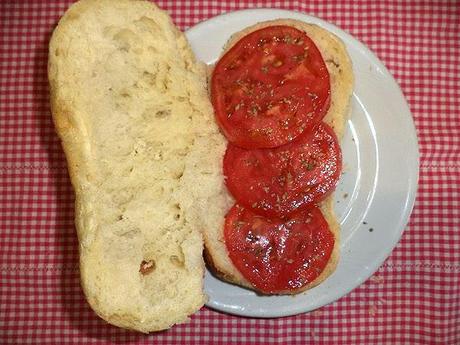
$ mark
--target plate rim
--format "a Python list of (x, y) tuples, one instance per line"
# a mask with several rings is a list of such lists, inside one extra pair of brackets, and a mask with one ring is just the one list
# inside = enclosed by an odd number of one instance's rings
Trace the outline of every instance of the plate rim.
[[(420, 157), (418, 139), (414, 119), (408, 103), (400, 86), (391, 73), (375, 53), (362, 42), (337, 26), (315, 16), (296, 11), (282, 9), (264, 8), (258, 8), (254, 9), (245, 9), (227, 12), (221, 14), (200, 22), (191, 27), (185, 32), (187, 39), (203, 26), (209, 25), (210, 22), (226, 19), (232, 17), (257, 13), (259, 15), (265, 14), (271, 17), (276, 15), (280, 19), (287, 19), (291, 18), (296, 19), (303, 20), (308, 23), (316, 24), (333, 33), (343, 40), (345, 44), (353, 44), (366, 56), (372, 60), (372, 64), (382, 71), (385, 75), (392, 83), (401, 97), (402, 105), (406, 108), (404, 112), (411, 116), (404, 116), (411, 130), (407, 134), (409, 141), (413, 143), (414, 155), (412, 158), (414, 161), (414, 167), (413, 178), (407, 188), (406, 193), (406, 200), (408, 204), (405, 208), (405, 212), (401, 216), (400, 228), (389, 240), (389, 249), (387, 253), (383, 253), (367, 264), (368, 269), (367, 273), (355, 281), (355, 284), (322, 304), (313, 308), (301, 307), (278, 312), (268, 313), (252, 312), (248, 310), (243, 311), (223, 306), (212, 302), (211, 297), (205, 305), (214, 310), (231, 314), (249, 317), (262, 318), (282, 317), (295, 315), (308, 312), (332, 303), (347, 295), (371, 277), (391, 254), (400, 240), (406, 228), (413, 210), (416, 200), (420, 168)], [(279, 296), (272, 296), (268, 298), (275, 298)], [(252, 25), (259, 21), (254, 20)], [(268, 18), (262, 20), (273, 20)], [(355, 89), (352, 94), (355, 95)], [(234, 285), (229, 283), (225, 284)]]

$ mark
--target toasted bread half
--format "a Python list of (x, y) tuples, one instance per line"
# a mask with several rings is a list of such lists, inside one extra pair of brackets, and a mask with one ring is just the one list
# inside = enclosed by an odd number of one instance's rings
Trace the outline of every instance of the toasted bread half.
[(81, 283), (89, 304), (100, 317), (117, 326), (145, 332), (160, 330), (185, 321), (206, 302), (203, 290), (204, 261), (202, 257), (203, 243), (201, 230), (208, 220), (203, 220), (209, 209), (226, 206), (215, 204), (212, 195), (223, 189), (221, 162), (225, 149), (225, 141), (214, 121), (212, 108), (206, 90), (206, 67), (197, 62), (183, 34), (176, 28), (167, 14), (148, 1), (112, 0), (83, 0), (71, 6), (56, 27), (49, 46), (49, 76), (53, 120), (67, 158), (69, 172), (76, 196), (75, 219), (79, 242)]
[[(226, 44), (223, 54), (244, 36), (254, 31), (268, 26), (279, 25), (288, 25), (303, 31), (312, 39), (320, 51), (330, 73), (331, 89), (331, 104), (324, 121), (332, 127), (338, 138), (342, 138), (345, 127), (350, 111), (350, 103), (353, 87), (353, 76), (351, 60), (342, 41), (330, 32), (316, 25), (306, 23), (301, 21), (289, 19), (280, 19), (259, 23), (234, 34)], [(218, 219), (214, 225), (204, 229), (205, 251), (205, 258), (210, 268), (218, 277), (229, 282), (249, 288), (254, 289), (250, 282), (246, 280), (230, 260), (225, 244), (223, 232), (224, 216), (229, 207), (221, 213), (222, 218)], [(315, 280), (301, 288), (286, 293), (296, 294), (311, 288), (319, 284), (334, 272), (339, 258), (340, 234), (339, 224), (334, 212), (333, 194), (319, 204), (335, 238), (335, 242), (332, 254), (326, 268)], [(228, 194), (227, 198), (231, 198)]]

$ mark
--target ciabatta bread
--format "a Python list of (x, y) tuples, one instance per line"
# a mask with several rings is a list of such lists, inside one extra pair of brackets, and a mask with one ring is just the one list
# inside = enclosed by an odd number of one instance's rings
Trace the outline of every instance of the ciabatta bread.
[(209, 223), (208, 214), (216, 208), (225, 210), (224, 196), (216, 202), (213, 196), (223, 190), (221, 159), (225, 150), (225, 142), (214, 121), (212, 108), (206, 92), (206, 74), (204, 65), (197, 63), (183, 34), (175, 27), (167, 14), (148, 1), (112, 0), (83, 0), (71, 6), (60, 21), (52, 37), (49, 48), (49, 75), (53, 119), (67, 158), (71, 180), (76, 194), (75, 218), (79, 241), (81, 281), (87, 300), (97, 314), (114, 325), (144, 332), (160, 330), (184, 321), (205, 303), (203, 288), (204, 263), (202, 256), (203, 244), (201, 229)]
[[(224, 218), (234, 201), (225, 188), (222, 161), (227, 143), (217, 127), (207, 92), (205, 67), (196, 61), (183, 34), (177, 30), (168, 16), (149, 1), (117, 0), (81, 0), (69, 9), (59, 23), (50, 42), (49, 61), (49, 76), (53, 118), (67, 158), (70, 176), (76, 194), (75, 219), (79, 239), (81, 280), (84, 292), (90, 305), (102, 318), (115, 325), (144, 332), (160, 330), (184, 321), (204, 304), (203, 283), (204, 264), (202, 254), (204, 236), (207, 259), (219, 275), (231, 282), (251, 287), (229, 260), (223, 237)], [(340, 138), (346, 121), (353, 81), (350, 62), (343, 44), (332, 34), (316, 26), (290, 20), (281, 20), (259, 24), (235, 35), (227, 47), (249, 32), (268, 25), (287, 24), (306, 31), (322, 52), (331, 76), (332, 104), (326, 119)], [(325, 271), (304, 290), (321, 282), (334, 270), (337, 261), (339, 240), (338, 225), (333, 210), (331, 197), (320, 206), (336, 238), (333, 254)]]
[[(352, 65), (343, 42), (337, 37), (328, 31), (318, 26), (295, 20), (287, 19), (279, 19), (260, 23), (234, 34), (226, 45), (223, 54), (243, 37), (252, 32), (267, 26), (280, 25), (288, 25), (305, 32), (313, 41), (320, 51), (330, 73), (331, 89), (331, 105), (323, 121), (331, 126), (339, 139), (343, 136), (344, 129), (350, 110), (350, 102), (353, 86), (353, 78)], [(205, 257), (209, 266), (216, 275), (225, 280), (249, 288), (253, 288), (251, 284), (246, 280), (233, 264), (228, 255), (223, 233), (224, 216), (232, 204), (228, 204), (227, 208), (219, 211), (219, 216), (214, 223), (204, 229), (205, 249)], [(339, 256), (340, 237), (338, 221), (334, 213), (333, 194), (319, 204), (335, 238), (334, 248), (329, 261), (325, 269), (314, 281), (299, 289), (291, 291), (292, 294), (304, 291), (317, 285), (326, 279), (335, 270)], [(231, 198), (225, 189), (222, 196), (223, 200)]]

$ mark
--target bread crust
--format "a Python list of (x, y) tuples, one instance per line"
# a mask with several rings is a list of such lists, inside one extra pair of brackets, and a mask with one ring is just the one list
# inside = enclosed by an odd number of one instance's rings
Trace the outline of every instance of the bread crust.
[[(222, 56), (243, 37), (254, 31), (270, 26), (279, 25), (288, 25), (305, 32), (314, 41), (321, 53), (329, 71), (331, 80), (331, 105), (324, 119), (326, 123), (330, 125), (340, 140), (343, 136), (345, 125), (350, 113), (350, 102), (353, 86), (353, 78), (352, 65), (344, 44), (340, 39), (328, 31), (316, 25), (292, 19), (279, 19), (258, 23), (232, 35), (223, 50)], [(216, 250), (216, 238), (205, 231), (205, 261), (212, 272), (218, 277), (228, 282), (258, 291), (243, 277), (230, 260), (221, 260), (224, 255), (229, 256), (225, 246), (220, 246)], [(334, 272), (339, 261), (340, 233), (340, 226), (334, 212), (333, 193), (327, 198), (321, 202), (319, 206), (335, 238), (334, 247), (328, 263), (322, 273), (313, 281), (300, 289), (285, 291), (279, 294), (297, 294), (312, 288), (322, 282)], [(218, 241), (223, 242), (223, 226)], [(213, 72), (210, 68), (208, 73)], [(226, 254), (220, 253), (225, 250)]]

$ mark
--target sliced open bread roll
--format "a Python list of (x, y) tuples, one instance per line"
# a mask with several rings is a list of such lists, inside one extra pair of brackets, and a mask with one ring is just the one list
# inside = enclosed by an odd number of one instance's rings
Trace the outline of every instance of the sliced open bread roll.
[(81, 283), (88, 301), (97, 314), (114, 325), (146, 332), (164, 329), (183, 321), (202, 306), (205, 301), (203, 290), (204, 261), (202, 257), (203, 243), (201, 231), (210, 208), (219, 206), (211, 199), (223, 186), (220, 163), (225, 149), (225, 142), (214, 121), (212, 107), (207, 97), (205, 67), (196, 61), (183, 34), (174, 25), (168, 15), (147, 1), (82, 0), (71, 7), (60, 21), (51, 39), (49, 51), (49, 75), (53, 118), (67, 158), (71, 179), (76, 195), (75, 219), (80, 246)]
[[(243, 37), (252, 32), (268, 26), (281, 25), (291, 26), (303, 31), (311, 38), (320, 51), (329, 71), (331, 84), (331, 105), (323, 121), (331, 126), (339, 139), (342, 137), (350, 111), (350, 102), (353, 86), (353, 78), (352, 65), (343, 42), (337, 37), (328, 31), (316, 25), (290, 19), (280, 19), (259, 23), (234, 34), (227, 43), (222, 54), (226, 52)], [(219, 216), (214, 223), (204, 229), (205, 249), (205, 257), (208, 264), (216, 275), (225, 280), (239, 285), (253, 289), (251, 283), (247, 281), (230, 260), (224, 239), (223, 229), (224, 217), (229, 208), (221, 211)], [(334, 212), (333, 194), (319, 204), (335, 238), (335, 242), (333, 252), (325, 269), (315, 280), (299, 289), (290, 291), (290, 293), (295, 294), (313, 287), (325, 280), (335, 270), (339, 256), (340, 237), (338, 221)], [(224, 191), (223, 199), (229, 198), (228, 192)]]

